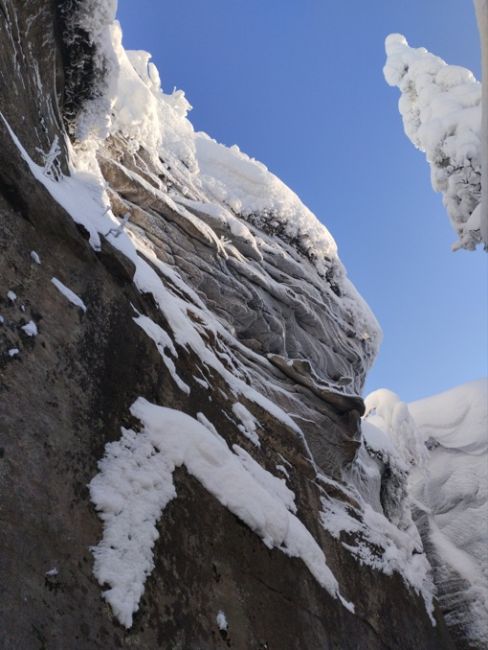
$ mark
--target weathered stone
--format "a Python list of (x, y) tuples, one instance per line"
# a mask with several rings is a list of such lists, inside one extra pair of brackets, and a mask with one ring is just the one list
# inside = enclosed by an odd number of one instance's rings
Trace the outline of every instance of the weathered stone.
[[(132, 177), (130, 157), (116, 164), (118, 143), (113, 143), (114, 161), (100, 157), (115, 214), (131, 213), (128, 230), (143, 232), (161, 260), (172, 266), (226, 328), (236, 333), (235, 358), (241, 361), (245, 380), (300, 421), (305, 440), (255, 403), (241, 399), (259, 421), (260, 449), (242, 435), (232, 411), (234, 399), (227, 384), (190, 349), (177, 345), (179, 375), (191, 388), (190, 397), (176, 387), (155, 345), (134, 322), (136, 311), (148, 315), (165, 330), (172, 333), (151, 296), (139, 293), (132, 282), (134, 266), (105, 241), (97, 254), (69, 216), (32, 175), (0, 118), (0, 313), (5, 319), (0, 328), (0, 643), (4, 650), (187, 649), (406, 649), (454, 647), (439, 613), (433, 628), (420, 598), (396, 574), (388, 576), (362, 565), (318, 524), (321, 492), (317, 483), (317, 469), (339, 480), (356, 453), (361, 399), (333, 393), (314, 381), (334, 365), (337, 375), (362, 385), (362, 364), (334, 315), (334, 306), (312, 280), (306, 296), (299, 295), (297, 252), (290, 249), (289, 276), (269, 259), (252, 258), (270, 280), (262, 284), (235, 259), (226, 261), (192, 222)], [(89, 499), (88, 487), (107, 443), (119, 438), (121, 427), (136, 426), (128, 410), (139, 395), (194, 416), (203, 412), (229, 443), (242, 446), (270, 471), (286, 461), (300, 517), (320, 544), (345, 596), (357, 605), (354, 616), (319, 586), (301, 561), (271, 549), (181, 468), (174, 474), (178, 498), (169, 504), (159, 524), (160, 537), (155, 548), (155, 564), (132, 628), (126, 631), (114, 618), (93, 575), (91, 549), (101, 538), (102, 526)], [(69, 99), (69, 122), (77, 106), (66, 68), (76, 57), (61, 40), (59, 9), (69, 8), (70, 2), (0, 0), (0, 33), (1, 111), (31, 157), (40, 162), (37, 147), (46, 152), (56, 135), (64, 143), (65, 129), (61, 106)], [(293, 374), (269, 362), (269, 352), (287, 359), (310, 358), (314, 364)], [(85, 302), (86, 312), (69, 303), (50, 280), (56, 276)], [(29, 341), (19, 333), (19, 326), (32, 318), (38, 326), (38, 336)], [(219, 631), (215, 616), (224, 607), (230, 623), (228, 632)], [(222, 343), (209, 331), (207, 340), (218, 353)], [(337, 488), (335, 497), (349, 503), (352, 498)], [(62, 170), (67, 171), (66, 149), (62, 147)], [(8, 290), (16, 291), (17, 301), (8, 301)], [(41, 258), (40, 266), (31, 259), (33, 249)], [(6, 353), (13, 346), (20, 350), (14, 358)], [(204, 373), (208, 388), (194, 377)], [(76, 88), (87, 80), (76, 78)]]

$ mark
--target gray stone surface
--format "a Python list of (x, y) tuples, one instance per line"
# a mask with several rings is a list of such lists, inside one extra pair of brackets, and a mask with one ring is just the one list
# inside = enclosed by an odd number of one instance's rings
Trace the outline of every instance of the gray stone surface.
[[(123, 168), (114, 164), (120, 142), (109, 145), (102, 168), (110, 185), (113, 208), (120, 214), (130, 207), (131, 227), (154, 243), (159, 257), (175, 268), (240, 343), (232, 349), (252, 385), (296, 417), (305, 434), (306, 442), (254, 403), (244, 402), (260, 421), (261, 449), (256, 449), (241, 434), (232, 413), (233, 400), (226, 383), (189, 350), (178, 346), (178, 373), (192, 389), (189, 397), (177, 389), (153, 343), (133, 321), (134, 307), (170, 331), (150, 295), (141, 295), (132, 284), (133, 266), (106, 243), (98, 254), (89, 246), (85, 234), (31, 174), (0, 119), (0, 314), (5, 318), (0, 327), (0, 645), (4, 650), (200, 649), (233, 648), (237, 650), (429, 648), (447, 649), (454, 646), (439, 614), (437, 627), (432, 627), (421, 600), (397, 575), (387, 576), (361, 565), (317, 524), (320, 494), (315, 467), (338, 480), (358, 447), (360, 400), (346, 395), (331, 399), (324, 387), (332, 374), (361, 386), (365, 372), (352, 335), (339, 328), (336, 307), (316, 283), (303, 284), (305, 260), (285, 272), (269, 258), (242, 266), (236, 259), (224, 262), (201, 234), (177, 213), (123, 176), (135, 164), (125, 157)], [(181, 469), (175, 473), (178, 498), (170, 503), (159, 523), (160, 538), (155, 547), (156, 568), (149, 578), (133, 628), (127, 631), (116, 622), (92, 573), (91, 547), (99, 542), (103, 530), (89, 498), (87, 485), (95, 474), (106, 443), (119, 437), (121, 426), (135, 426), (128, 409), (138, 396), (194, 415), (203, 411), (230, 444), (237, 442), (270, 471), (284, 459), (290, 466), (289, 486), (295, 491), (299, 516), (323, 548), (345, 596), (355, 601), (357, 614), (352, 615), (317, 584), (302, 562), (265, 547), (261, 540)], [(64, 66), (56, 6), (69, 3), (0, 0), (0, 110), (35, 160), (37, 146), (46, 151), (55, 135), (65, 133), (60, 114), (66, 94)], [(86, 313), (69, 303), (50, 281), (55, 275), (86, 303)], [(266, 357), (270, 352), (280, 359), (310, 359), (310, 367), (296, 361), (288, 373)], [(215, 618), (219, 609), (225, 609), (229, 622), (228, 634), (219, 632)], [(33, 340), (22, 333), (21, 326), (32, 319), (40, 332)], [(208, 390), (193, 379), (198, 370), (205, 374)], [(263, 284), (248, 272), (258, 267), (267, 279)], [(41, 266), (31, 260), (32, 249), (40, 255)], [(15, 346), (21, 352), (12, 358), (7, 351)], [(18, 296), (13, 303), (6, 295), (10, 289)], [(209, 340), (218, 353), (223, 342)], [(58, 575), (45, 575), (56, 567)]]

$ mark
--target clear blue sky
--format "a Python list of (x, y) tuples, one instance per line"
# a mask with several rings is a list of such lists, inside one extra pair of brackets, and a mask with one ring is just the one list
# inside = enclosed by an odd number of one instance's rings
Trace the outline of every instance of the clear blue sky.
[(469, 67), (479, 78), (479, 44), (471, 0), (392, 0), (333, 2), (322, 0), (118, 0), (125, 48), (149, 50), (159, 68), (165, 92), (181, 87), (194, 107), (190, 116), (195, 127), (228, 145), (238, 144), (242, 150), (263, 162), (289, 185), (328, 227), (338, 243), (340, 255), (350, 276), (375, 313), (384, 331), (383, 347), (367, 382), (366, 391), (388, 386), (407, 401), (426, 396), (487, 374), (488, 354), (487, 256), (481, 251), (451, 253), (450, 245), (455, 239), (439, 196), (431, 190), (428, 164), (405, 137), (397, 107), (398, 91), (387, 86), (382, 77), (384, 37), (391, 32), (402, 32), (413, 46), (424, 46), (448, 62)]

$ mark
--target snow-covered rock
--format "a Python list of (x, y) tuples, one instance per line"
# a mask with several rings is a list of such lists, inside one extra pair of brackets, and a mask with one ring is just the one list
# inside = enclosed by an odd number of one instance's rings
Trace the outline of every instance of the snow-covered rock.
[(435, 396), (409, 404), (409, 409), (428, 448), (428, 460), (424, 471), (415, 472), (411, 478), (411, 492), (428, 520), (429, 557), (433, 565), (440, 603), (445, 612), (446, 622), (474, 647), (481, 648), (488, 646), (488, 380), (484, 379), (466, 384)]
[[(373, 315), (348, 280), (332, 236), (295, 194), (260, 163), (193, 130), (184, 93), (165, 94), (147, 53), (124, 51), (120, 27), (113, 21), (115, 2), (69, 0), (16, 3), (6, 0), (0, 10), (0, 70), (3, 78), (0, 123), (0, 220), (1, 344), (0, 457), (1, 471), (0, 582), (6, 595), (0, 602), (0, 627), (5, 647), (64, 648), (68, 639), (82, 650), (107, 648), (216, 647), (224, 641), (236, 647), (305, 647), (393, 647), (400, 637), (404, 648), (451, 648), (451, 641), (433, 603), (426, 556), (405, 515), (403, 492), (390, 489), (392, 508), (386, 507), (381, 488), (408, 473), (408, 463), (374, 424), (360, 442), (361, 388), (382, 336)], [(40, 338), (27, 338), (20, 328), (28, 322), (39, 323)], [(349, 477), (360, 461), (362, 483)], [(226, 630), (215, 617), (225, 606)], [(57, 576), (45, 576), (49, 567), (62, 567)], [(401, 408), (392, 421), (405, 424)], [(6, 297), (14, 287), (17, 300)]]
[[(363, 421), (364, 446), (370, 458), (383, 464), (383, 473), (375, 477), (374, 466), (365, 454), (359, 454), (356, 472), (352, 477), (360, 491), (378, 511), (388, 514), (394, 503), (401, 516), (396, 518), (401, 529), (409, 529), (413, 517), (420, 531), (424, 547), (431, 565), (436, 594), (448, 625), (458, 642), (473, 648), (485, 648), (488, 641), (488, 380), (484, 379), (466, 384), (440, 394), (408, 404), (403, 403), (391, 391), (383, 390), (376, 391), (366, 398), (366, 415)], [(371, 495), (380, 493), (380, 503), (371, 501)], [(388, 473), (384, 475), (384, 467), (388, 467)], [(396, 489), (391, 490), (392, 482)]]

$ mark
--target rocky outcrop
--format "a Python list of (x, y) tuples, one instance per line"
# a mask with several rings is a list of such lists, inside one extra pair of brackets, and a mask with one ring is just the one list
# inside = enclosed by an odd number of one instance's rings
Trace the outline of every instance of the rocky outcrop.
[(488, 379), (468, 383), (441, 394), (412, 403), (409, 407), (428, 450), (427, 462), (423, 471), (412, 474), (410, 490), (417, 502), (416, 518), (435, 577), (438, 601), (457, 646), (462, 648), (483, 647), (488, 643), (488, 475), (488, 440), (486, 434), (486, 424), (488, 420)]
[[(290, 232), (280, 211), (248, 211), (221, 198), (209, 174), (197, 179), (187, 157), (156, 158), (121, 129), (89, 142), (90, 120), (107, 99), (110, 59), (81, 19), (75, 40), (66, 37), (66, 13), (74, 6), (83, 13), (83, 2), (1, 2), (0, 199), (0, 508), (0, 621), (2, 649), (183, 648), (449, 648), (453, 646), (443, 621), (426, 596), (428, 577), (422, 551), (382, 513), (379, 496), (375, 514), (347, 477), (361, 447), (360, 417), (364, 408), (359, 394), (379, 336), (374, 320), (348, 281), (332, 246), (319, 260), (311, 240), (330, 241), (320, 230)], [(140, 399), (192, 418), (200, 468), (184, 457), (168, 469), (175, 491), (157, 522), (157, 532), (147, 550), (136, 541), (149, 520), (130, 508), (135, 493), (160, 498), (158, 479), (148, 485), (132, 476), (149, 458), (165, 464), (150, 427), (130, 408)], [(103, 544), (125, 566), (145, 549), (150, 567), (143, 579), (143, 593), (125, 620), (104, 590), (117, 587), (124, 598), (131, 594), (132, 583), (119, 586), (123, 576), (111, 575), (105, 582), (93, 573), (93, 549)], [(204, 435), (223, 445), (222, 456), (240, 470), (212, 489), (204, 468), (222, 469)], [(93, 478), (100, 475), (110, 484), (110, 466), (98, 462), (120, 452), (130, 454), (108, 493), (95, 495)], [(245, 495), (231, 488), (241, 473), (260, 496), (251, 508), (242, 506)], [(148, 443), (143, 455), (134, 460), (131, 449), (119, 445), (122, 431)], [(127, 514), (126, 539), (107, 539), (107, 522)], [(270, 530), (276, 512), (286, 525)], [(72, 68), (82, 51), (83, 64), (75, 75)], [(278, 505), (268, 513), (259, 498)], [(83, 129), (77, 131), (78, 114), (83, 114)], [(371, 522), (385, 529), (384, 541)], [(89, 89), (100, 77), (106, 86)]]

